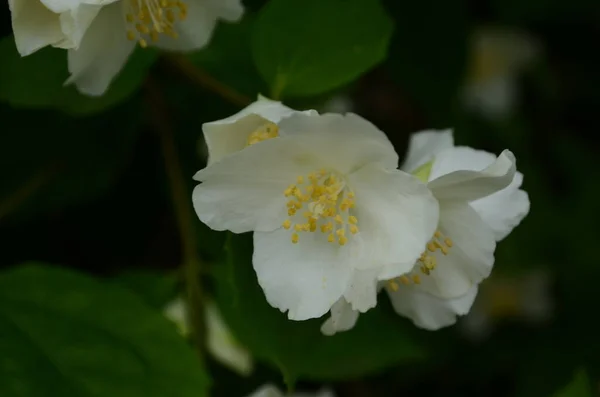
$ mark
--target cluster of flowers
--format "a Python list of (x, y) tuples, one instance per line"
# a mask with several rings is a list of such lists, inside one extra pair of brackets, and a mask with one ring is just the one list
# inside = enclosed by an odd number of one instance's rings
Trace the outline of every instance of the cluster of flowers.
[(290, 320), (304, 320), (330, 314), (321, 331), (328, 335), (353, 328), (360, 314), (376, 306), (378, 291), (385, 289), (397, 313), (410, 319), (419, 327), (432, 330), (453, 324), (458, 316), (468, 313), (476, 295), (479, 283), (490, 275), (496, 243), (506, 237), (529, 211), (529, 197), (520, 187), (524, 176), (517, 172), (514, 155), (507, 149), (497, 156), (487, 152), (454, 145), (452, 131), (422, 131), (412, 136), (404, 163), (398, 170), (399, 157), (384, 133), (356, 114), (318, 114), (315, 110), (296, 111), (277, 102), (261, 98), (232, 117), (204, 124), (203, 130), (209, 154), (208, 165), (194, 176), (200, 183), (193, 192), (193, 205), (200, 220), (215, 230), (228, 230), (234, 233), (254, 232), (253, 266), (268, 303), (288, 314)]
[(234, 22), (240, 19), (244, 10), (240, 0), (8, 0), (12, 18), (13, 31), (17, 49), (22, 56), (29, 55), (48, 45), (68, 50), (68, 68), (71, 75), (65, 84), (74, 83), (81, 92), (88, 95), (102, 95), (127, 61), (137, 44), (142, 47), (154, 46), (164, 50), (187, 51), (200, 49), (208, 43), (218, 19)]

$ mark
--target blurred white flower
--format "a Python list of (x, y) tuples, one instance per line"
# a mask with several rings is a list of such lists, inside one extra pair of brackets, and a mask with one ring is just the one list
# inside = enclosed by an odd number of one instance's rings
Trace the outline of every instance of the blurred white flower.
[[(251, 356), (247, 350), (235, 340), (229, 329), (223, 320), (217, 307), (213, 302), (209, 302), (205, 307), (205, 320), (207, 335), (207, 350), (218, 362), (242, 375), (246, 376), (250, 375), (253, 370), (253, 361)], [(178, 298), (167, 305), (164, 311), (164, 315), (169, 319), (176, 324), (182, 335), (187, 336), (190, 331), (187, 315), (186, 304), (182, 298)]]
[[(523, 218), (529, 212), (529, 200), (527, 194), (519, 188), (524, 177), (516, 171), (514, 155), (506, 150), (499, 156), (465, 147), (455, 147), (451, 131), (425, 131), (413, 135), (403, 169), (410, 171), (426, 182), (439, 203), (440, 213), (439, 226), (411, 271), (396, 278), (392, 278), (383, 284), (389, 295), (394, 309), (400, 314), (411, 319), (419, 327), (432, 330), (454, 324), (457, 316), (468, 313), (476, 295), (478, 284), (491, 273), (496, 242), (504, 238)], [(335, 306), (331, 317), (322, 325), (322, 332), (328, 335), (352, 328), (356, 320), (347, 303), (340, 301)]]
[(55, 47), (67, 49), (78, 48), (84, 34), (102, 6), (110, 3), (116, 0), (8, 0), (9, 7), (11, 12), (12, 25), (16, 47), (21, 56), (27, 56), (48, 45)]
[(471, 311), (461, 323), (463, 332), (466, 336), (475, 341), (484, 339), (490, 335), (496, 323), (505, 319), (512, 319), (533, 325), (542, 324), (549, 320), (553, 314), (553, 303), (550, 290), (552, 279), (548, 273), (539, 269), (517, 275), (494, 275), (481, 285), (480, 291)]
[(70, 76), (66, 83), (74, 83), (82, 93), (94, 96), (102, 95), (122, 68), (138, 43), (141, 47), (154, 46), (166, 50), (187, 51), (200, 49), (208, 43), (218, 20), (236, 21), (240, 19), (243, 13), (243, 7), (240, 0), (113, 0), (107, 5), (101, 8), (87, 29), (79, 46), (68, 50), (68, 64)]
[[(438, 219), (437, 203), (425, 185), (416, 178), (396, 169), (398, 157), (386, 136), (369, 122), (354, 114), (341, 115), (294, 112), (277, 123), (266, 122), (255, 115), (249, 118), (257, 130), (248, 135), (249, 128), (228, 124), (230, 134), (238, 136), (238, 146), (245, 141), (248, 146), (215, 161), (195, 175), (195, 179), (202, 182), (193, 192), (193, 205), (200, 219), (214, 230), (229, 230), (235, 233), (254, 231), (254, 248), (253, 265), (268, 302), (288, 314), (289, 319), (300, 320), (319, 317), (326, 313), (339, 298), (344, 297), (354, 309), (363, 312), (376, 305), (376, 282), (383, 276), (389, 278), (408, 271), (435, 229)], [(209, 144), (209, 157), (213, 157), (216, 139), (212, 138), (213, 144)], [(233, 131), (240, 127), (240, 135)]]
[(309, 393), (305, 392), (303, 393), (299, 393), (287, 394), (280, 391), (276, 386), (269, 384), (263, 386), (253, 393), (246, 397), (335, 397), (335, 394), (331, 391), (326, 389), (313, 393)]
[(488, 27), (477, 30), (472, 39), (470, 71), (468, 75), (464, 92), (464, 97), (466, 106), (491, 118), (505, 117), (514, 108), (518, 93), (517, 79), (520, 72), (528, 65), (533, 62), (540, 52), (540, 44), (528, 34), (506, 28), (495, 28)]

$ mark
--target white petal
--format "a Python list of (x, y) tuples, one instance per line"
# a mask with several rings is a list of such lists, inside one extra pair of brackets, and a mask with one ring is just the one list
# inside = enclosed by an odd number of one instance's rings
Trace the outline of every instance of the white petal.
[[(483, 158), (489, 158), (490, 154), (468, 148), (451, 148), (443, 151), (437, 155), (433, 164), (430, 177), (429, 188), (433, 191), (436, 198), (441, 201), (448, 200), (459, 200), (472, 201), (490, 195), (507, 187), (513, 180), (516, 169), (514, 154), (507, 150), (503, 151), (491, 165), (478, 171), (472, 170), (478, 162), (483, 162)], [(469, 164), (472, 168), (467, 168)]]
[(120, 71), (135, 48), (135, 43), (127, 40), (125, 22), (121, 3), (115, 3), (102, 8), (85, 34), (78, 50), (69, 50), (68, 56), (69, 70), (71, 75), (65, 84), (74, 83), (80, 92), (93, 96), (98, 96), (104, 93), (113, 79)]
[(162, 313), (171, 321), (176, 324), (179, 331), (182, 335), (188, 335), (190, 331), (190, 328), (187, 316), (187, 312), (185, 302), (182, 298), (177, 298), (166, 305)]
[(315, 170), (312, 166), (296, 161), (311, 148), (294, 145), (290, 138), (275, 138), (260, 143), (228, 156), (220, 161), (206, 167), (195, 175), (194, 179), (204, 182), (195, 188), (192, 197), (195, 210), (201, 221), (215, 230), (229, 230), (235, 233), (241, 233), (253, 230), (264, 231), (271, 231), (279, 227), (287, 217), (286, 198), (283, 192), (289, 185), (296, 182), (296, 177)]
[(406, 158), (401, 168), (408, 172), (413, 172), (419, 167), (432, 160), (439, 153), (445, 149), (452, 148), (454, 144), (452, 129), (446, 130), (430, 130), (418, 132), (411, 135)]
[(218, 20), (221, 18), (232, 21), (236, 21), (240, 19), (243, 13), (243, 7), (240, 0), (235, 1), (229, 0), (226, 5), (222, 0), (218, 2), (214, 0), (187, 0), (187, 17), (182, 21), (178, 21), (174, 23), (174, 30), (178, 33), (178, 38), (172, 38), (166, 35), (160, 35), (158, 41), (154, 45), (159, 48), (175, 51), (190, 51), (200, 49), (207, 45), (211, 38)]
[(365, 312), (377, 305), (377, 277), (381, 272), (381, 268), (373, 268), (375, 269), (359, 270), (355, 270), (349, 285), (344, 293), (344, 298), (351, 305), (352, 309), (361, 312)]
[(303, 320), (322, 317), (343, 294), (352, 279), (352, 256), (335, 244), (328, 244), (321, 233), (302, 233), (299, 243), (293, 244), (290, 239), (291, 231), (280, 229), (269, 233), (254, 232), (254, 248), (253, 263), (259, 282), (269, 303), (283, 312), (288, 311), (288, 318), (294, 320)]
[(386, 288), (393, 306), (396, 312), (401, 315), (411, 319), (416, 326), (429, 330), (436, 330), (454, 324), (458, 315), (464, 315), (468, 313), (473, 303), (477, 293), (477, 284), (470, 288), (466, 294), (457, 298), (451, 299), (442, 299), (423, 292), (413, 286), (403, 286), (396, 291)]
[(324, 335), (331, 336), (338, 332), (346, 331), (352, 329), (358, 319), (359, 312), (352, 309), (352, 306), (344, 298), (340, 298), (332, 307), (330, 317), (321, 325), (321, 331)]
[(277, 101), (273, 101), (263, 97), (259, 96), (259, 99), (237, 113), (224, 119), (202, 124), (203, 131), (209, 154), (208, 163), (211, 164), (227, 155), (238, 151), (246, 147), (248, 136), (258, 128), (269, 122), (277, 123), (283, 118), (292, 114), (296, 111), (287, 107)]
[(422, 275), (419, 289), (441, 298), (455, 298), (464, 294), (474, 285), (479, 283), (490, 274), (494, 261), (495, 239), (492, 231), (467, 203), (440, 203), (440, 221), (439, 230), (446, 236), (452, 240), (452, 246), (449, 250), (447, 255), (443, 255), (438, 249), (434, 254), (437, 260), (437, 266), (431, 271), (430, 275)]
[(83, 4), (70, 11), (65, 12), (60, 15), (61, 28), (65, 36), (65, 39), (54, 46), (66, 49), (77, 49), (80, 45), (83, 37), (101, 9), (101, 6)]
[(207, 349), (217, 361), (230, 368), (242, 375), (247, 376), (253, 371), (253, 361), (248, 351), (236, 341), (222, 318), (215, 304), (211, 301), (206, 307)]
[(357, 115), (350, 113), (345, 115), (331, 114), (318, 115), (314, 114), (295, 113), (280, 122), (280, 135), (290, 134), (295, 135), (307, 135), (306, 139), (312, 144), (314, 156), (319, 157), (325, 168), (332, 168), (344, 174), (354, 171), (371, 162), (380, 162), (389, 168), (396, 169), (398, 162), (398, 156), (394, 150), (393, 146), (382, 131), (366, 120)]
[(21, 56), (27, 56), (48, 45), (52, 45), (61, 41), (64, 37), (60, 24), (59, 15), (49, 10), (38, 0), (9, 0), (9, 5), (11, 12), (13, 32), (17, 49)]
[(244, 8), (241, 0), (204, 0), (207, 4), (207, 6), (214, 10), (214, 11), (220, 18), (230, 22), (238, 22), (241, 18), (244, 12)]
[(504, 239), (522, 220), (528, 214), (530, 207), (530, 201), (527, 193), (519, 188), (523, 180), (523, 174), (516, 172), (512, 182), (508, 187), (496, 193), (478, 200), (471, 202), (471, 206), (475, 209), (487, 225), (492, 228), (495, 234), (496, 242)]
[(362, 268), (378, 267), (395, 264), (394, 276), (409, 271), (416, 260), (425, 248), (426, 244), (433, 234), (437, 226), (439, 217), (438, 204), (427, 186), (411, 175), (398, 170), (388, 171), (375, 163), (362, 168), (349, 176), (349, 186), (355, 191), (356, 215), (360, 232), (353, 237), (361, 243), (362, 257), (372, 259), (358, 265)]

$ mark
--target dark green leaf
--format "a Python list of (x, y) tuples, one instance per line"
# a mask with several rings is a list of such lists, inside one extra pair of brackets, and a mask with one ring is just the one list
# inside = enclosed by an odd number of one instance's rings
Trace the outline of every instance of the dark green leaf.
[(272, 97), (287, 96), (311, 96), (325, 92), (351, 81), (384, 59), (394, 25), (377, 0), (273, 0), (262, 9), (255, 24), (252, 40), (252, 48), (255, 62), (259, 71), (271, 88)]
[(375, 372), (391, 365), (422, 358), (425, 352), (408, 333), (406, 327), (408, 323), (379, 307), (361, 316), (356, 327), (352, 330), (329, 337), (320, 334), (321, 319), (298, 322), (288, 320), (286, 315), (268, 304), (256, 278), (251, 262), (252, 244), (250, 235), (232, 235), (228, 245), (228, 262), (217, 268), (217, 300), (224, 317), (236, 336), (254, 355), (280, 368), (289, 385), (299, 378), (319, 379), (342, 379), (361, 376)]
[(128, 270), (117, 275), (112, 280), (115, 284), (126, 288), (140, 296), (148, 305), (162, 311), (167, 304), (177, 296), (177, 279), (176, 274), (154, 271)]
[(213, 38), (208, 46), (200, 51), (190, 54), (190, 59), (194, 64), (220, 82), (254, 99), (258, 93), (265, 92), (265, 86), (253, 62), (250, 44), (250, 35), (254, 20), (253, 15), (245, 15), (243, 20), (236, 24), (222, 23), (218, 25)]
[(9, 36), (0, 40), (0, 99), (16, 107), (57, 109), (75, 115), (83, 115), (99, 112), (111, 107), (129, 98), (139, 87), (145, 78), (148, 69), (154, 61), (156, 54), (151, 51), (136, 51), (117, 78), (112, 83), (108, 91), (101, 97), (95, 98), (86, 96), (78, 93), (74, 86), (63, 86), (69, 75), (67, 68), (67, 52), (61, 49), (45, 48), (27, 57), (21, 57), (16, 50), (13, 37)]
[(91, 397), (165, 397), (199, 397), (207, 395), (208, 380), (194, 352), (163, 315), (149, 307), (136, 295), (123, 288), (63, 269), (30, 264), (0, 273), (0, 348), (2, 355), (0, 362), (0, 395), (10, 397), (43, 397), (48, 396)]

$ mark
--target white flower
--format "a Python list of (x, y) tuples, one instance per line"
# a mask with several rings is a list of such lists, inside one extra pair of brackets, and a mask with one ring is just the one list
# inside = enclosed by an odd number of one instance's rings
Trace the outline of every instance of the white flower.
[[(343, 297), (358, 311), (363, 312), (376, 305), (376, 280), (383, 276), (394, 277), (409, 270), (435, 229), (438, 219), (437, 203), (425, 185), (412, 176), (396, 169), (398, 157), (385, 135), (370, 123), (355, 114), (339, 115), (294, 112), (276, 124), (266, 121), (252, 132), (242, 129), (238, 136), (245, 137), (249, 146), (220, 158), (196, 174), (194, 178), (202, 182), (193, 192), (193, 205), (200, 219), (214, 230), (229, 230), (235, 233), (254, 231), (254, 247), (253, 266), (269, 303), (287, 313), (290, 319), (297, 320), (319, 317), (326, 313), (337, 300)], [(237, 135), (232, 125), (228, 123), (229, 135)], [(254, 122), (259, 119), (255, 115), (248, 118)]]
[(515, 104), (518, 92), (517, 87), (517, 81), (518, 73), (535, 59), (540, 52), (540, 45), (531, 37), (525, 33), (501, 28), (492, 28), (488, 27), (477, 30), (474, 36), (471, 51), (472, 56), (470, 73), (467, 77), (464, 95), (466, 106), (487, 116), (493, 118), (504, 117), (511, 111)]
[(434, 330), (454, 323), (457, 315), (463, 315), (468, 312), (477, 293), (477, 285), (490, 274), (493, 265), (496, 242), (502, 240), (527, 215), (530, 205), (528, 196), (520, 187), (524, 177), (516, 171), (514, 155), (506, 150), (499, 156), (465, 147), (454, 147), (451, 131), (426, 131), (413, 135), (404, 168), (414, 172), (426, 181), (440, 205), (440, 221), (438, 229), (412, 272), (387, 283), (386, 287), (395, 310), (400, 314), (409, 317), (420, 327)]
[(79, 47), (68, 51), (68, 65), (71, 75), (66, 84), (74, 83), (81, 92), (92, 96), (103, 95), (113, 78), (117, 75), (138, 43), (141, 47), (154, 46), (165, 50), (186, 51), (200, 49), (208, 43), (218, 19), (237, 22), (243, 13), (243, 7), (240, 0), (119, 0), (102, 8), (87, 30)]
[[(476, 295), (479, 283), (490, 274), (493, 265), (496, 242), (504, 238), (522, 220), (529, 210), (529, 200), (527, 194), (519, 188), (523, 179), (522, 174), (516, 172), (514, 156), (507, 150), (498, 157), (486, 152), (464, 147), (454, 147), (451, 131), (423, 131), (412, 136), (407, 157), (403, 169), (410, 171), (426, 182), (439, 203), (440, 217), (438, 229), (411, 271), (382, 284), (387, 291), (396, 312), (411, 319), (418, 327), (433, 330), (453, 324), (457, 316), (468, 313)], [(352, 328), (357, 319), (346, 302), (340, 301), (334, 306), (337, 315), (332, 308), (332, 316), (322, 325), (322, 333), (329, 335)]]
[[(217, 307), (213, 302), (209, 302), (205, 307), (205, 321), (207, 333), (207, 348), (210, 354), (220, 363), (242, 375), (247, 376), (253, 371), (253, 361), (248, 351), (238, 343), (223, 320)], [(164, 315), (170, 320), (176, 324), (181, 334), (187, 336), (190, 331), (187, 315), (186, 304), (182, 298), (178, 298), (167, 305), (164, 310)]]
[(247, 397), (336, 397), (332, 391), (326, 389), (313, 393), (301, 393), (285, 394), (273, 385), (269, 384), (263, 386)]
[(85, 32), (103, 5), (108, 4), (116, 0), (9, 0), (9, 6), (11, 13), (13, 31), (17, 50), (23, 56), (27, 56), (48, 45), (60, 48), (69, 49), (78, 47)]

